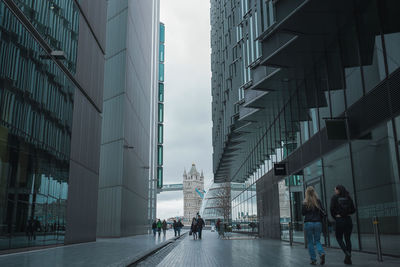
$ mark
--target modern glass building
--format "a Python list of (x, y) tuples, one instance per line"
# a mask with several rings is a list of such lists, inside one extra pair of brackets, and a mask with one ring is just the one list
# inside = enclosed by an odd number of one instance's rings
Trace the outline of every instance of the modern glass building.
[[(102, 106), (100, 101), (102, 93), (105, 17), (101, 17), (105, 10), (105, 1), (100, 1), (94, 5), (84, 1), (46, 1), (1, 0), (0, 5), (0, 250), (4, 250), (24, 247), (93, 241), (96, 237), (95, 227), (96, 217), (99, 150), (100, 142), (100, 114)], [(91, 25), (94, 21), (94, 16), (88, 12), (89, 7), (97, 12), (96, 25)], [(91, 78), (86, 77), (87, 72), (91, 74)], [(91, 51), (92, 55), (86, 55), (87, 51)]]
[[(400, 244), (400, 184), (399, 175), (400, 85), (400, 26), (396, 15), (400, 9), (400, 2), (395, 0), (339, 1), (295, 0), (235, 0), (229, 1), (211, 0), (211, 20), (213, 119), (214, 170), (215, 182), (245, 182), (247, 189), (233, 200), (233, 221), (245, 220), (241, 214), (257, 215), (260, 236), (289, 240), (292, 233), (294, 241), (304, 242), (301, 209), (305, 187), (312, 185), (316, 188), (325, 207), (329, 207), (330, 199), (337, 184), (343, 184), (348, 189), (356, 203), (357, 211), (353, 218), (353, 244), (355, 249), (371, 252), (376, 251), (371, 218), (378, 216), (380, 223), (382, 246), (384, 254), (400, 255), (397, 248)], [(274, 174), (273, 167), (275, 163), (285, 163), (286, 175), (280, 176)], [(326, 246), (338, 247), (332, 233), (326, 233), (323, 240)], [(288, 221), (293, 227), (293, 231), (288, 231)]]

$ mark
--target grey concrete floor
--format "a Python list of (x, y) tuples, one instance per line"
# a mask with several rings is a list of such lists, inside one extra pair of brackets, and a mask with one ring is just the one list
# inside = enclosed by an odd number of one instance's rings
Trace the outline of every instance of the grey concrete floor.
[[(232, 234), (230, 240), (223, 240), (219, 239), (216, 232), (203, 231), (203, 240), (193, 240), (191, 236), (185, 236), (179, 241), (162, 249), (142, 262), (139, 266), (166, 266), (170, 267), (179, 266), (201, 267), (224, 266), (242, 267), (265, 266), (310, 266), (308, 252), (303, 245), (295, 245), (291, 248), (287, 242), (276, 240), (255, 239), (246, 235)], [(65, 246), (0, 256), (0, 267), (17, 266), (25, 267), (48, 266), (126, 266), (153, 250), (165, 244), (173, 235), (173, 230), (167, 230), (167, 236), (155, 237), (148, 235), (122, 238), (100, 239), (96, 242)], [(354, 252), (353, 257), (353, 265), (366, 267), (377, 266), (387, 267), (400, 266), (400, 258), (384, 257), (384, 263), (377, 262), (376, 255)], [(337, 249), (326, 249), (326, 266), (345, 266), (343, 262), (343, 253)]]
[[(256, 239), (237, 234), (232, 236), (230, 240), (222, 240), (218, 238), (216, 232), (204, 231), (202, 240), (194, 240), (188, 236), (178, 243), (176, 247), (161, 260), (158, 266), (189, 266), (193, 267), (198, 266), (236, 266), (240, 267), (267, 266), (311, 266), (310, 263), (308, 252), (303, 245), (295, 245), (292, 247), (286, 242), (275, 240)], [(400, 266), (400, 258), (384, 257), (384, 263), (377, 262), (376, 255), (356, 252), (353, 255), (353, 265), (366, 267), (375, 266), (389, 267), (394, 266)], [(343, 262), (344, 256), (341, 250), (335, 249), (326, 249), (326, 262), (325, 266), (345, 266)]]

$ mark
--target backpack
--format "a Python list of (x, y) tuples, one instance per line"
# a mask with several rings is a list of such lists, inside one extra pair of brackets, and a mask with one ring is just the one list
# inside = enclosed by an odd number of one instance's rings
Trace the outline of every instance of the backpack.
[(354, 204), (351, 198), (349, 197), (338, 197), (338, 203), (340, 214), (343, 216), (347, 216), (355, 213), (356, 210), (355, 209)]

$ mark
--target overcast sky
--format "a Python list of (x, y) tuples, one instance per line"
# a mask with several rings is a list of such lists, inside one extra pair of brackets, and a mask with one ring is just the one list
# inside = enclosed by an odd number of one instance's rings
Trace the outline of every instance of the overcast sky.
[[(164, 137), (164, 184), (182, 183), (183, 168), (190, 169), (192, 163), (195, 163), (198, 171), (204, 170), (205, 186), (212, 180), (211, 99), (210, 34), (210, 5), (209, 0), (161, 0), (161, 20), (165, 25), (166, 30), (165, 43), (165, 109), (164, 126), (165, 130)], [(183, 214), (183, 192), (166, 192), (157, 195), (157, 217), (162, 219)]]

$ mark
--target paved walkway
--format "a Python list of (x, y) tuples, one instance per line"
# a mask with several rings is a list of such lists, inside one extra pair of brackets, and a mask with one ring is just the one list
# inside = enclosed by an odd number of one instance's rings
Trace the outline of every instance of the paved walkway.
[(98, 239), (96, 242), (85, 243), (38, 250), (35, 251), (23, 252), (5, 255), (0, 255), (0, 266), (3, 267), (59, 267), (66, 266), (70, 267), (81, 266), (91, 266), (95, 267), (108, 266), (126, 266), (150, 252), (166, 244), (174, 235), (173, 230), (168, 230), (165, 238), (162, 233), (160, 237), (151, 235), (143, 235), (131, 237), (119, 238)]
[[(233, 236), (231, 240), (220, 240), (215, 232), (203, 231), (203, 240), (194, 240), (189, 236), (178, 242), (175, 248), (162, 259), (158, 265), (167, 267), (174, 266), (188, 266), (193, 267), (230, 266), (234, 267), (267, 266), (275, 267), (280, 266), (310, 266), (308, 252), (303, 245), (295, 245), (292, 247), (286, 242), (275, 240), (256, 239), (237, 234)], [(353, 254), (353, 265), (366, 267), (375, 266), (389, 267), (394, 266), (400, 266), (400, 259), (388, 257), (384, 257), (384, 263), (377, 262), (376, 255), (357, 252)], [(325, 266), (345, 266), (343, 262), (344, 256), (340, 250), (336, 249), (326, 249), (326, 262)]]

